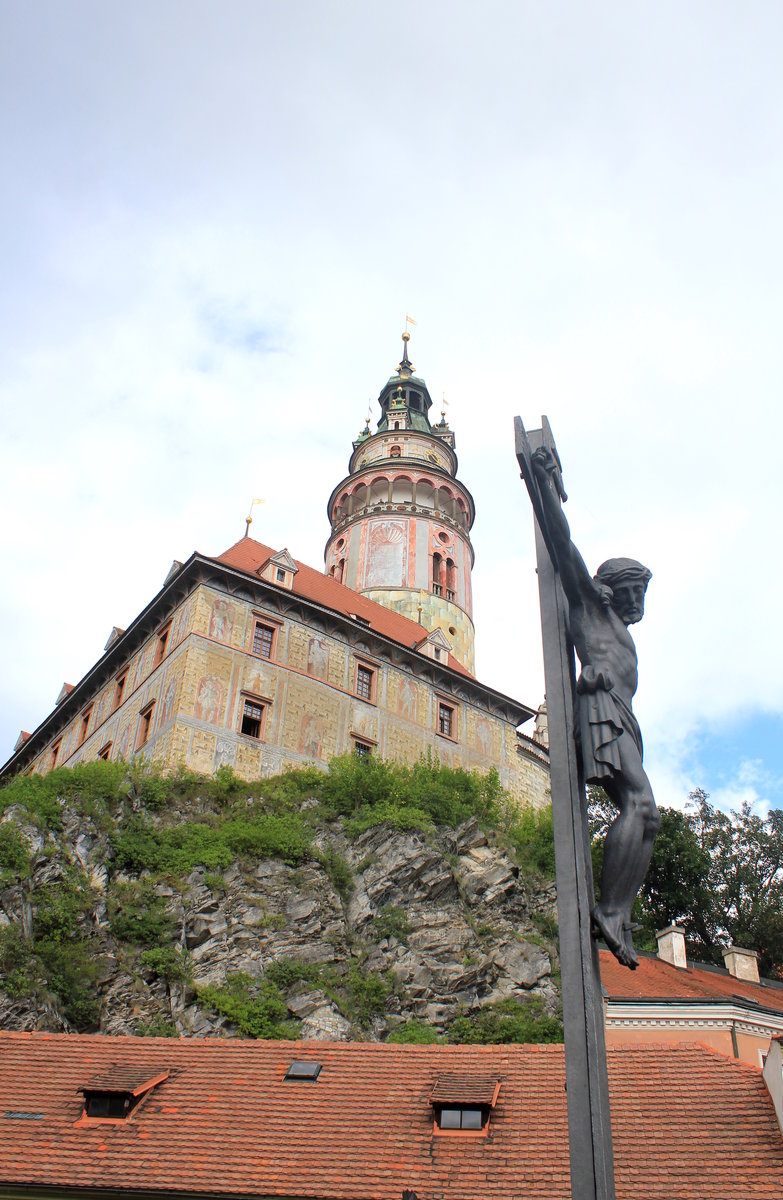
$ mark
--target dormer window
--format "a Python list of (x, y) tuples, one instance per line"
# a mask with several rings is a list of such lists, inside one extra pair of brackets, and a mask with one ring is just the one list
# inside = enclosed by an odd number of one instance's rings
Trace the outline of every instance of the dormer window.
[(496, 1077), (460, 1075), (448, 1075), (438, 1078), (430, 1098), (435, 1118), (434, 1132), (438, 1132), (479, 1136), (485, 1133), (489, 1123), (491, 1110), (496, 1106), (501, 1084)]
[(286, 548), (272, 556), (258, 569), (257, 574), (262, 578), (292, 591), (294, 575), (298, 572), (298, 567)]
[(442, 1106), (438, 1111), (436, 1118), (439, 1128), (446, 1130), (481, 1130), (487, 1122), (489, 1115), (489, 1109), (485, 1107), (468, 1107)]
[(78, 1090), (84, 1095), (84, 1110), (81, 1119), (123, 1121), (154, 1087), (168, 1078), (169, 1073), (167, 1069), (153, 1073), (148, 1070), (140, 1071), (135, 1068), (116, 1066), (109, 1068), (105, 1074), (93, 1079)]

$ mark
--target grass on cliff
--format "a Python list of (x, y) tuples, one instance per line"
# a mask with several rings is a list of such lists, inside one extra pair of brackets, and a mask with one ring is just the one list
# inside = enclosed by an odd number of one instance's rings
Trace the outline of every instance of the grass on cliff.
[[(168, 773), (142, 763), (126, 764), (99, 761), (56, 769), (45, 775), (18, 776), (0, 790), (0, 816), (11, 808), (16, 821), (0, 826), (0, 869), (18, 878), (29, 869), (29, 856), (17, 830), (26, 824), (57, 840), (66, 807), (87, 818), (110, 837), (116, 870), (182, 877), (198, 866), (218, 871), (238, 859), (278, 858), (291, 865), (320, 858), (311, 845), (318, 828), (340, 819), (350, 840), (383, 823), (399, 831), (429, 832), (435, 825), (454, 827), (475, 816), (484, 828), (500, 830), (514, 848), (520, 864), (545, 875), (553, 875), (551, 817), (548, 811), (517, 810), (509, 801), (494, 770), (485, 775), (444, 765), (430, 756), (410, 766), (347, 754), (331, 761), (327, 773), (309, 766), (266, 779), (245, 782), (224, 766), (211, 778), (183, 769)], [(345, 875), (340, 865), (323, 864), (332, 875)], [(343, 877), (338, 891), (350, 891), (350, 882)]]
[[(276, 858), (292, 866), (308, 861), (320, 863), (343, 900), (348, 900), (355, 882), (348, 862), (333, 849), (320, 849), (318, 834), (337, 821), (350, 841), (384, 822), (399, 831), (416, 831), (427, 835), (437, 826), (456, 827), (474, 816), (515, 852), (522, 872), (552, 878), (554, 868), (550, 811), (517, 810), (503, 791), (496, 771), (485, 775), (444, 766), (431, 757), (409, 766), (349, 755), (332, 760), (327, 773), (310, 766), (248, 783), (225, 767), (209, 778), (184, 769), (166, 773), (142, 763), (92, 762), (39, 775), (18, 776), (0, 790), (0, 889), (19, 889), (11, 908), (27, 905), (33, 921), (0, 930), (0, 971), (5, 992), (54, 1002), (76, 1030), (96, 1029), (101, 1005), (96, 985), (106, 956), (118, 949), (129, 968), (168, 981), (187, 979), (190, 967), (183, 957), (169, 953), (173, 929), (167, 902), (154, 891), (157, 882), (168, 880), (176, 890), (196, 866), (218, 874), (234, 862), (251, 867), (261, 859)], [(274, 998), (284, 982), (273, 969), (261, 991), (246, 995), (249, 984), (233, 983), (228, 993), (201, 991), (200, 999), (255, 1036), (289, 1036), (259, 1031), (287, 1027)], [(102, 834), (108, 839), (107, 918), (115, 948), (89, 918), (97, 900), (82, 870), (66, 863), (64, 823)], [(318, 981), (350, 1020), (365, 1023), (382, 1011), (394, 985), (384, 977), (365, 978), (355, 963), (344, 977), (330, 976), (320, 967)], [(404, 914), (388, 909), (375, 916), (374, 936), (406, 938)], [(34, 886), (33, 874), (51, 859), (61, 865), (55, 882)], [(505, 1028), (514, 1014), (501, 1014)]]

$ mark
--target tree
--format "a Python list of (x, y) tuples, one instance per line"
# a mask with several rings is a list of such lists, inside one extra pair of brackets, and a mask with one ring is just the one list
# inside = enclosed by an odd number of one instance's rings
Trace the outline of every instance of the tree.
[[(722, 949), (732, 943), (758, 952), (760, 973), (783, 977), (783, 810), (772, 810), (766, 818), (755, 815), (747, 804), (729, 815), (714, 807), (703, 788), (691, 792), (685, 812), (661, 807), (661, 827), (657, 835), (650, 867), (633, 912), (644, 931), (636, 938), (641, 948), (655, 949), (654, 932), (674, 922), (683, 927), (692, 957), (722, 964)], [(594, 869), (599, 880), (603, 834), (616, 812), (600, 789), (590, 789), (590, 811)]]

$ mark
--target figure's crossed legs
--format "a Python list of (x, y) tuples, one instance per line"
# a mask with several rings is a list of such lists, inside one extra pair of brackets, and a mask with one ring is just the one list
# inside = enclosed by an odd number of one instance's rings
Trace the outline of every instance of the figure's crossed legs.
[(601, 890), (601, 898), (591, 914), (594, 936), (602, 936), (618, 961), (632, 969), (638, 965), (638, 958), (633, 946), (632, 933), (640, 927), (631, 921), (631, 908), (646, 875), (660, 818), (638, 750), (627, 743), (622, 748), (622, 768), (613, 779), (602, 781), (607, 793), (620, 809), (619, 814), (608, 830), (605, 840)]

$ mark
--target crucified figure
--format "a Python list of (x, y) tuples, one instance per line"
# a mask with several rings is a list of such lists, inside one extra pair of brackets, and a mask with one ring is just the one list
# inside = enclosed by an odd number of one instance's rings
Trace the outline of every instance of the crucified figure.
[(590, 913), (595, 937), (601, 935), (619, 961), (632, 969), (639, 965), (632, 939), (631, 908), (646, 874), (660, 818), (642, 762), (642, 737), (631, 706), (638, 682), (636, 649), (627, 627), (643, 619), (645, 592), (652, 573), (636, 560), (622, 558), (607, 560), (592, 578), (572, 539), (558, 497), (564, 497), (557, 456), (544, 445), (533, 452), (532, 463), (539, 489), (550, 549), (568, 602), (570, 635), (583, 669), (577, 683), (576, 720), (586, 783), (600, 784), (620, 810), (605, 838), (600, 901)]

